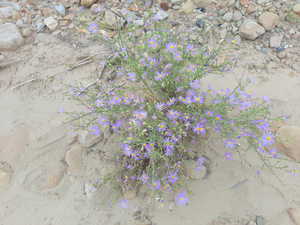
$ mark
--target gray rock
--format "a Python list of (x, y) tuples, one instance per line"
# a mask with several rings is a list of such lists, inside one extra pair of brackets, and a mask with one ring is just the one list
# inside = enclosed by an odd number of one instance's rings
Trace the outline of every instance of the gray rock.
[(279, 34), (274, 34), (276, 35), (271, 36), (270, 41), (270, 47), (273, 48), (279, 48), (281, 45), (281, 41), (282, 43), (283, 36)]
[(58, 26), (58, 22), (54, 17), (50, 16), (51, 17), (48, 17), (44, 19), (44, 24), (51, 30), (49, 31), (54, 31), (57, 27)]
[(65, 5), (60, 4), (59, 5), (55, 5), (54, 7), (55, 9), (60, 15), (65, 16), (66, 12), (66, 10), (64, 6)]
[(160, 10), (154, 15), (153, 19), (159, 21), (167, 19), (169, 16), (170, 15), (166, 12), (162, 10)]
[(254, 21), (248, 20), (247, 20), (240, 26), (239, 30), (240, 36), (246, 39), (250, 40), (254, 40), (260, 36), (265, 33), (265, 29)]
[(14, 50), (21, 46), (23, 44), (24, 40), (16, 25), (11, 23), (6, 23), (1, 25), (0, 26), (0, 50)]
[(10, 7), (0, 7), (0, 18), (2, 19), (6, 19), (11, 18), (17, 14), (17, 12), (14, 8)]
[(294, 4), (293, 11), (294, 13), (298, 15), (300, 15), (300, 3), (295, 5)]

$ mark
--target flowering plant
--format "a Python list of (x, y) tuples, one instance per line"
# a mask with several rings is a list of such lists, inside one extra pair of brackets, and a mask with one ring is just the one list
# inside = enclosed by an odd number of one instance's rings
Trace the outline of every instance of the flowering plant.
[[(206, 140), (213, 134), (217, 134), (223, 139), (225, 147), (229, 149), (225, 155), (225, 159), (232, 159), (235, 149), (239, 147), (242, 139), (246, 139), (255, 149), (275, 157), (276, 150), (271, 148), (274, 142), (274, 137), (271, 131), (268, 99), (255, 98), (244, 91), (243, 85), (238, 85), (235, 89), (215, 90), (202, 84), (202, 78), (208, 75), (210, 71), (217, 68), (213, 66), (213, 54), (209, 53), (203, 47), (184, 43), (167, 32), (160, 32), (156, 30), (149, 30), (142, 36), (132, 42), (132, 35), (127, 39), (122, 39), (121, 43), (130, 43), (129, 47), (122, 44), (109, 65), (115, 72), (116, 78), (107, 82), (108, 90), (104, 90), (103, 86), (97, 86), (93, 89), (85, 90), (85, 94), (78, 97), (89, 107), (89, 118), (86, 122), (91, 134), (99, 136), (103, 132), (108, 131), (119, 134), (120, 140), (120, 148), (116, 160), (120, 172), (115, 177), (123, 189), (134, 189), (143, 185), (156, 192), (172, 192), (182, 189), (189, 177), (185, 168), (185, 161), (190, 159), (195, 160), (197, 165), (196, 170), (202, 169), (206, 159), (198, 152), (192, 159), (188, 150), (193, 140)], [(188, 204), (187, 192), (182, 190), (175, 199), (178, 204)]]

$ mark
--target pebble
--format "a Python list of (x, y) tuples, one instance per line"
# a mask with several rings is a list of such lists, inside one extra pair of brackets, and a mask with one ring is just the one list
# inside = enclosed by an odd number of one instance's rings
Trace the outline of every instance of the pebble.
[(276, 136), (277, 136), (276, 140), (277, 142), (278, 148), (280, 151), (296, 161), (300, 161), (300, 127), (294, 126), (282, 126), (282, 127), (278, 129)]
[(287, 210), (288, 214), (290, 218), (293, 222), (296, 225), (300, 225), (300, 208), (291, 208)]
[(283, 40), (283, 35), (277, 34), (273, 34), (275, 35), (271, 36), (270, 41), (270, 47), (273, 48), (279, 48), (281, 46), (282, 38)]
[(13, 171), (11, 167), (8, 163), (4, 162), (0, 162), (0, 190), (4, 190), (5, 189), (10, 185), (13, 173)]
[(97, 0), (80, 0), (80, 5), (85, 7), (89, 7), (93, 5), (93, 4), (97, 2)]
[(27, 37), (31, 36), (32, 33), (32, 29), (29, 27), (24, 27), (26, 28), (22, 28), (21, 33), (22, 31), (22, 35), (23, 37)]
[(80, 172), (82, 168), (82, 147), (78, 146), (79, 145), (75, 145), (71, 147), (71, 149), (66, 152), (65, 156), (65, 160), (68, 166), (68, 173), (74, 175), (80, 173)]
[(254, 21), (248, 20), (247, 20), (240, 26), (239, 31), (241, 37), (250, 40), (254, 40), (265, 33), (265, 29)]
[(65, 5), (60, 4), (59, 5), (55, 5), (54, 7), (55, 9), (60, 15), (65, 16), (66, 12), (66, 10), (64, 6)]
[(10, 23), (0, 24), (0, 50), (14, 50), (21, 46), (24, 42), (24, 40), (19, 30), (15, 24)]
[(300, 3), (295, 5), (294, 4), (293, 11), (294, 13), (300, 16)]
[(166, 12), (162, 10), (160, 10), (154, 15), (153, 19), (159, 21), (167, 19), (169, 16), (170, 15)]
[(194, 4), (192, 0), (187, 0), (183, 5), (182, 4), (181, 11), (187, 14), (192, 13), (195, 8), (197, 8), (195, 4)]
[(276, 14), (270, 12), (266, 12), (264, 13), (258, 18), (258, 22), (268, 31), (272, 30), (273, 28), (279, 24), (279, 16)]
[(53, 17), (51, 16), (44, 19), (44, 24), (48, 27), (50, 31), (54, 31), (57, 27), (58, 25), (58, 21)]

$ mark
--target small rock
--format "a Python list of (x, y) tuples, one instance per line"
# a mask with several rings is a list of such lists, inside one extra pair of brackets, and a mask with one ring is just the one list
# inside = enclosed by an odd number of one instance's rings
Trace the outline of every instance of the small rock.
[(22, 32), (22, 36), (24, 37), (28, 37), (31, 36), (32, 32), (33, 32), (31, 28), (30, 27), (27, 27), (23, 28), (21, 32)]
[(264, 13), (258, 18), (258, 22), (268, 31), (273, 29), (273, 28), (279, 24), (279, 16), (276, 14), (270, 12), (266, 12)]
[(233, 16), (233, 12), (228, 12), (223, 16), (223, 20), (229, 22), (232, 20)]
[(264, 217), (260, 216), (256, 216), (256, 225), (265, 225), (266, 222), (265, 221)]
[(182, 1), (180, 0), (171, 0), (171, 3), (174, 4), (178, 4)]
[(270, 47), (273, 48), (279, 48), (281, 46), (282, 38), (283, 40), (283, 35), (278, 34), (274, 34), (276, 35), (271, 36), (270, 41)]
[(4, 162), (0, 162), (0, 190), (6, 189), (9, 186), (11, 182), (13, 171), (11, 167), (8, 163)]
[(205, 27), (205, 23), (204, 20), (200, 19), (197, 19), (196, 22), (196, 26), (202, 29)]
[(300, 208), (291, 208), (287, 210), (288, 214), (295, 225), (300, 225)]
[(287, 57), (287, 56), (286, 52), (282, 51), (280, 52), (279, 53), (278, 51), (277, 56), (279, 59), (283, 59)]
[(80, 0), (80, 5), (85, 7), (89, 7), (93, 5), (93, 4), (97, 2), (97, 0)]
[(5, 1), (1, 1), (0, 3), (0, 7), (9, 7), (13, 8), (18, 11), (21, 9), (20, 5), (16, 3), (12, 2)]
[(246, 9), (246, 13), (248, 14), (252, 14), (252, 13), (256, 12), (257, 8), (258, 7), (254, 4), (250, 3)]
[(237, 11), (234, 11), (232, 19), (234, 21), (240, 21), (242, 19), (242, 15), (240, 11), (239, 10), (235, 10)]
[(18, 29), (16, 25), (11, 23), (7, 23), (3, 24), (0, 24), (0, 50), (14, 50), (21, 46), (23, 44), (24, 40)]
[(2, 19), (6, 19), (14, 17), (17, 13), (17, 12), (14, 8), (10, 7), (1, 7), (0, 10), (0, 18)]
[(74, 175), (80, 173), (80, 172), (82, 168), (82, 147), (81, 147), (77, 145), (73, 145), (70, 150), (66, 152), (65, 156), (65, 160), (68, 166), (68, 171), (69, 173)]
[(160, 10), (154, 15), (153, 19), (159, 21), (167, 19), (169, 16), (170, 15), (166, 12), (162, 10)]
[(54, 31), (57, 27), (58, 26), (58, 22), (54, 17), (50, 16), (51, 17), (48, 17), (45, 19), (44, 20), (45, 25), (49, 28), (50, 31)]
[(268, 0), (257, 0), (257, 3), (261, 5), (266, 3), (270, 1)]
[(65, 173), (65, 169), (66, 169), (64, 164), (60, 162), (54, 162), (56, 163), (51, 162), (51, 164), (40, 167), (31, 171), (25, 178), (23, 182), (23, 186), (24, 185), (26, 189), (33, 191), (43, 191), (55, 188), (56, 187), (60, 184), (63, 179)]
[(181, 11), (187, 14), (192, 13), (195, 8), (197, 8), (193, 1), (191, 0), (187, 0), (182, 6)]
[(296, 4), (293, 8), (293, 12), (298, 15), (300, 16), (300, 3), (298, 4)]
[(255, 22), (250, 20), (247, 20), (241, 25), (239, 30), (240, 36), (246, 39), (250, 40), (254, 40), (260, 36), (265, 33), (265, 29), (261, 26)]
[(97, 14), (103, 11), (104, 11), (100, 4), (93, 4), (90, 9), (93, 14)]
[(54, 7), (55, 9), (60, 15), (65, 16), (66, 12), (66, 10), (64, 6), (65, 5), (60, 4), (59, 5), (55, 5)]
[(276, 135), (278, 137), (276, 138), (279, 150), (291, 158), (297, 161), (300, 161), (300, 127), (294, 126), (284, 126), (280, 128), (279, 128)]

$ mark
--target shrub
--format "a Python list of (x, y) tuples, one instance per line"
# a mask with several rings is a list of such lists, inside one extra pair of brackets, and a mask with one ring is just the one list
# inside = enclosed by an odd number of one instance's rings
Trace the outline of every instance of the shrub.
[[(259, 152), (273, 157), (277, 157), (277, 151), (272, 148), (274, 140), (270, 125), (270, 116), (268, 100), (256, 98), (245, 92), (244, 86), (241, 82), (235, 89), (215, 90), (211, 87), (206, 87), (202, 82), (202, 78), (209, 75), (209, 71), (222, 69), (215, 66), (215, 52), (210, 53), (203, 47), (186, 43), (170, 33), (156, 28), (147, 30), (142, 36), (134, 38), (134, 31), (119, 39), (117, 46), (119, 47), (114, 56), (109, 62), (108, 67), (114, 71), (115, 78), (89, 89), (82, 89), (76, 98), (90, 109), (88, 113), (80, 115), (82, 126), (88, 127), (91, 134), (99, 136), (103, 132), (108, 131), (119, 134), (120, 140), (120, 149), (116, 160), (119, 170), (113, 177), (118, 181), (123, 190), (135, 189), (143, 185), (158, 193), (178, 191), (185, 187), (189, 179), (185, 166), (185, 160), (191, 159), (196, 161), (196, 170), (201, 170), (206, 160), (199, 152), (192, 156), (188, 150), (193, 140), (204, 141), (216, 133), (224, 142), (224, 146), (229, 149), (224, 158), (231, 160), (234, 151), (239, 147), (242, 140), (247, 140), (253, 149)], [(176, 198), (177, 204), (184, 204), (188, 202), (186, 191), (181, 191)]]

